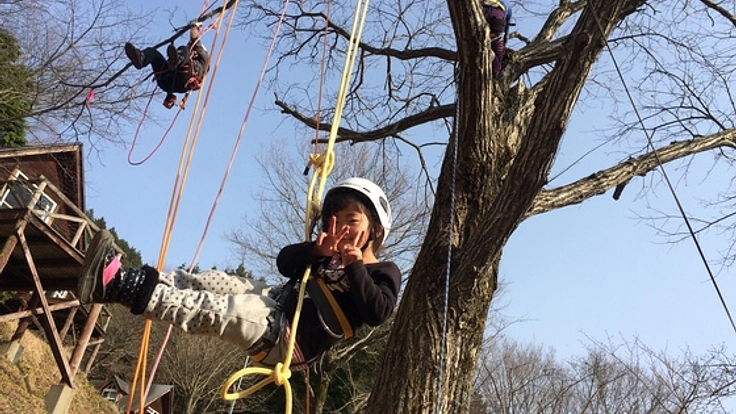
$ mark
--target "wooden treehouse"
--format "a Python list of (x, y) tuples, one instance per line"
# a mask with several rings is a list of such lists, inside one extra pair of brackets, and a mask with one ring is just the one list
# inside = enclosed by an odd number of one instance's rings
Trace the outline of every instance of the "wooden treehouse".
[[(85, 215), (83, 161), (81, 144), (51, 146), (0, 149), (0, 298), (4, 298), (0, 307), (0, 322), (19, 320), (18, 327), (10, 342), (0, 344), (0, 352), (16, 362), (22, 350), (18, 342), (27, 329), (40, 328), (49, 343), (61, 376), (61, 383), (51, 389), (47, 395), (48, 412), (65, 413), (71, 398), (75, 374), (79, 369), (85, 354), (89, 355), (83, 372), (88, 372), (102, 342), (109, 317), (99, 318), (103, 305), (80, 306), (74, 295), (83, 264), (86, 247), (91, 238), (100, 229)], [(64, 351), (65, 344), (72, 347), (71, 355)]]

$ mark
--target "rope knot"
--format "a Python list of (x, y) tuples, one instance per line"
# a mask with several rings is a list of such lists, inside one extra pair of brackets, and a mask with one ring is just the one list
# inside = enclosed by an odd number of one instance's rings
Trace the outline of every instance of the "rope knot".
[(319, 167), (323, 165), (325, 157), (324, 154), (320, 154), (312, 153), (310, 155), (309, 153), (308, 167), (315, 166)]
[(291, 372), (289, 368), (285, 366), (282, 362), (278, 362), (274, 368), (273, 373), (274, 383), (279, 386), (281, 386), (288, 381), (291, 376)]

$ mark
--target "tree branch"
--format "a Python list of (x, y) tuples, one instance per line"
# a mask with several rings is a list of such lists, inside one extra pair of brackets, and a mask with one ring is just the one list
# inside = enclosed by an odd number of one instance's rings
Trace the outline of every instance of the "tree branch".
[(597, 172), (575, 182), (554, 189), (542, 190), (534, 200), (530, 209), (525, 218), (559, 208), (580, 203), (594, 196), (603, 194), (610, 189), (625, 184), (635, 176), (643, 176), (659, 167), (659, 161), (663, 164), (688, 156), (723, 147), (736, 148), (736, 130), (733, 129), (701, 138), (684, 141), (677, 141), (659, 149), (634, 158), (630, 158), (612, 167)]
[[(455, 51), (437, 47), (431, 47), (416, 49), (406, 49), (402, 50), (393, 48), (377, 48), (361, 41), (358, 46), (364, 51), (374, 55), (394, 57), (400, 60), (408, 60), (427, 57), (433, 57), (449, 61), (455, 61), (458, 55)], [(290, 16), (295, 20), (302, 17), (317, 18), (326, 21), (329, 28), (333, 32), (347, 41), (350, 39), (350, 33), (342, 27), (336, 24), (323, 13), (319, 12), (303, 12), (296, 16)], [(319, 29), (320, 32), (325, 29)]]
[[(338, 128), (338, 135), (336, 142), (352, 141), (353, 142), (362, 142), (373, 141), (394, 136), (411, 128), (417, 126), (440, 119), (454, 116), (455, 104), (449, 104), (430, 107), (423, 111), (403, 118), (395, 122), (374, 130), (361, 132), (342, 127)], [(310, 128), (325, 131), (331, 130), (333, 124), (324, 122), (318, 124), (315, 118), (309, 117), (292, 108), (284, 102), (277, 99), (274, 103), (282, 109), (282, 113), (290, 115), (297, 120)]]
[(729, 12), (721, 6), (710, 0), (699, 0), (707, 7), (715, 11), (724, 17), (728, 20), (736, 27), (736, 19), (733, 14)]

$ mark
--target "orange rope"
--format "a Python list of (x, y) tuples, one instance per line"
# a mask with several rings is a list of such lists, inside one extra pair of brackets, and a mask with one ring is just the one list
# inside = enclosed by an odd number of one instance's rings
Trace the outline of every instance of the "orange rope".
[[(136, 371), (131, 384), (131, 392), (128, 399), (126, 411), (126, 414), (129, 414), (131, 411), (133, 401), (133, 397), (135, 394), (135, 390), (137, 379), (138, 372), (141, 370), (145, 370), (145, 365), (147, 358), (147, 347), (142, 346), (145, 342), (147, 344), (150, 337), (150, 329), (144, 329), (142, 340), (136, 367)], [(145, 326), (148, 327), (150, 325), (150, 321), (146, 320)], [(142, 397), (140, 399), (142, 405), (146, 399)], [(141, 386), (140, 394), (143, 395), (143, 387)], [(141, 407), (139, 412), (143, 412), (143, 407)]]
[[(150, 390), (150, 388), (159, 362), (170, 337), (172, 329), (172, 325), (169, 325), (164, 339), (161, 345), (149, 377), (149, 382), (146, 392), (146, 396)], [(191, 262), (188, 271), (191, 273), (195, 265), (198, 255), (203, 245), (207, 229), (209, 227), (209, 223), (219, 201), (219, 193), (214, 203), (204, 232), (197, 248), (197, 252)], [(235, 14), (232, 13), (227, 28), (219, 49), (218, 58), (217, 62), (214, 68), (212, 78), (214, 79), (217, 67), (219, 67), (219, 59), (221, 58)], [(204, 104), (200, 113), (200, 117), (198, 121), (196, 132), (195, 133), (198, 137), (204, 115), (204, 110), (206, 107), (211, 89), (211, 85), (207, 90)], [(233, 153), (230, 164), (231, 166), (236, 153)], [(223, 180), (223, 187), (227, 177), (227, 175)], [(237, 1), (234, 6), (237, 7)], [(222, 192), (222, 187), (221, 188), (220, 193)]]
[[(163, 268), (175, 222), (192, 158), (195, 145), (198, 139), (204, 113), (217, 70), (216, 63), (211, 76), (212, 80), (205, 85), (207, 91), (205, 101), (200, 108), (202, 94), (198, 95), (184, 142), (174, 185), (161, 246), (157, 268), (159, 271)], [(139, 354), (139, 358), (131, 387), (133, 391), (139, 376), (144, 374), (146, 370), (147, 351), (150, 338), (151, 320), (146, 320)], [(230, 10), (231, 14), (226, 33), (223, 39), (221, 48), (217, 52), (217, 63), (219, 64), (225, 42), (233, 21), (238, 2), (237, 0)], [(212, 50), (214, 51), (217, 40), (224, 18), (224, 12), (219, 15), (214, 37), (212, 43)], [(146, 395), (150, 387), (143, 386), (145, 381), (141, 380), (140, 412), (143, 412)], [(129, 401), (126, 413), (130, 413), (133, 392)], [(150, 383), (154, 374), (152, 371)], [(161, 350), (163, 352), (164, 343)]]

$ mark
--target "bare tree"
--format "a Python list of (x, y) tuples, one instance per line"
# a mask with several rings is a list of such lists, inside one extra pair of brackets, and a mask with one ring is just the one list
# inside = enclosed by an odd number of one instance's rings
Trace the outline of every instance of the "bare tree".
[(118, 141), (122, 125), (134, 119), (140, 108), (136, 107), (130, 87), (135, 80), (123, 72), (125, 64), (122, 60), (121, 45), (146, 25), (146, 18), (126, 10), (125, 3), (118, 0), (59, 0), (47, 1), (32, 0), (10, 4), (0, 8), (0, 25), (15, 36), (22, 50), (21, 62), (31, 71), (37, 89), (28, 98), (32, 104), (31, 112), (27, 114), (29, 143), (65, 141), (85, 139)]
[[(241, 368), (247, 357), (241, 350), (214, 337), (190, 335), (173, 329), (170, 342), (165, 349), (160, 372), (157, 381), (168, 384), (173, 384), (175, 388), (175, 396), (176, 412), (191, 414), (209, 412), (229, 406), (230, 402), (223, 402), (220, 396), (222, 385), (229, 376)], [(254, 400), (249, 402), (254, 405)]]
[[(36, 89), (26, 99), (31, 102), (30, 112), (25, 115), (28, 125), (28, 142), (32, 144), (84, 140), (95, 145), (101, 140), (120, 144), (122, 132), (134, 122), (141, 120), (146, 103), (156, 87), (149, 72), (128, 71), (132, 66), (123, 53), (123, 45), (127, 42), (157, 47), (170, 42), (187, 33), (190, 21), (199, 18), (205, 20), (233, 5), (231, 0), (201, 16), (187, 15), (176, 9), (169, 10), (169, 24), (172, 35), (166, 39), (151, 40), (148, 31), (151, 26), (165, 26), (166, 22), (152, 21), (153, 14), (146, 10), (132, 10), (125, 0), (28, 0), (22, 1), (0, 2), (0, 27), (8, 31), (18, 41), (22, 54), (18, 62), (29, 70)], [(0, 97), (7, 91), (0, 89)]]
[(535, 345), (522, 346), (511, 340), (495, 338), (486, 342), (481, 352), (475, 383), (476, 393), (480, 401), (476, 402), (477, 412), (494, 413), (532, 412), (542, 414), (627, 412), (632, 413), (724, 413), (731, 412), (724, 405), (725, 399), (736, 394), (735, 380), (729, 373), (734, 367), (734, 360), (721, 348), (713, 349), (703, 356), (694, 356), (688, 351), (677, 358), (652, 350), (638, 341), (620, 344), (591, 341), (586, 355), (566, 361), (559, 360), (552, 352)]
[[(479, 2), (422, 2), (387, 0), (372, 3), (339, 136), (342, 142), (388, 141), (406, 145), (422, 154), (431, 141), (417, 131), (436, 131), (457, 113), (437, 181), (435, 202), (427, 234), (407, 284), (383, 364), (365, 412), (378, 413), (468, 412), (475, 367), (489, 306), (497, 286), (498, 268), (504, 245), (521, 222), (532, 216), (581, 202), (616, 188), (618, 193), (629, 182), (659, 170), (659, 166), (681, 159), (686, 169), (692, 156), (709, 151), (717, 162), (730, 167), (734, 135), (733, 62), (729, 48), (736, 18), (719, 3), (707, 0), (664, 2), (638, 0), (534, 2), (514, 2), (516, 21), (531, 22), (514, 35), (516, 41), (499, 78), (492, 78), (489, 30), (481, 14)], [(330, 107), (318, 118), (313, 93), (318, 78), (287, 81), (291, 65), (318, 64), (325, 25), (330, 54), (326, 61), (328, 79), (333, 79), (340, 68), (351, 21), (351, 12), (335, 5), (328, 21), (321, 2), (300, 2), (288, 16), (279, 46), (280, 58), (273, 73), (281, 91), (276, 106), (308, 128), (329, 129)], [(621, 157), (591, 170), (554, 178), (550, 173), (577, 103), (582, 97), (588, 105), (603, 107), (619, 127), (597, 131)], [(278, 13), (255, 1), (247, 22), (273, 19)], [(700, 219), (703, 228), (721, 225), (733, 230), (733, 220), (725, 214)], [(712, 198), (732, 210), (732, 193), (726, 190)], [(449, 283), (444, 280), (449, 243), (452, 255)], [(642, 184), (644, 192), (662, 179), (657, 175)], [(677, 222), (670, 232), (683, 236)], [(589, 139), (589, 150), (598, 144)]]
[[(282, 281), (275, 267), (277, 253), (283, 246), (305, 240), (306, 192), (309, 177), (302, 174), (309, 154), (316, 149), (305, 142), (300, 145), (288, 145), (280, 141), (274, 141), (266, 152), (257, 159), (267, 177), (256, 199), (261, 208), (256, 215), (244, 215), (240, 228), (232, 231), (227, 238), (235, 246), (234, 253), (255, 275), (277, 283)], [(392, 227), (381, 254), (384, 259), (395, 261), (405, 272), (412, 265), (420, 239), (425, 232), (428, 215), (428, 192), (416, 191), (410, 180), (412, 168), (401, 164), (392, 148), (386, 148), (382, 145), (370, 146), (344, 146), (336, 148), (336, 157), (339, 161), (330, 175), (327, 190), (333, 184), (350, 177), (359, 176), (373, 180), (384, 188), (391, 203), (393, 218)]]

